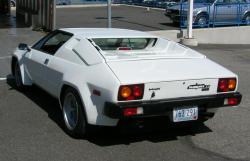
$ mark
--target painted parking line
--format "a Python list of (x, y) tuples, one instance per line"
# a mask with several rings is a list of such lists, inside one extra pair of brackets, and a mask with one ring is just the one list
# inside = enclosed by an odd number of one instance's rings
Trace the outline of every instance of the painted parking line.
[(7, 78), (0, 78), (0, 82), (1, 81), (7, 80)]
[(5, 59), (11, 58), (11, 56), (2, 56), (1, 58), (0, 56), (0, 60)]
[[(12, 56), (8, 55), (10, 56), (4, 56), (0, 57), (0, 60), (10, 59)], [(7, 77), (0, 77), (0, 81), (4, 81), (7, 80)], [(1, 63), (0, 62), (0, 64), (1, 64)]]

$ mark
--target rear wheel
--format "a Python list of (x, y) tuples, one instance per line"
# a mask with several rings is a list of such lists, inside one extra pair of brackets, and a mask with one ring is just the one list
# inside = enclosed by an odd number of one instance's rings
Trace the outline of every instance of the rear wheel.
[(75, 89), (71, 88), (67, 88), (69, 89), (66, 89), (63, 95), (62, 103), (63, 109), (63, 115), (65, 127), (65, 129), (69, 135), (76, 138), (83, 137), (85, 137), (87, 133), (87, 123), (84, 110), (82, 109), (84, 108), (82, 102), (78, 93)]

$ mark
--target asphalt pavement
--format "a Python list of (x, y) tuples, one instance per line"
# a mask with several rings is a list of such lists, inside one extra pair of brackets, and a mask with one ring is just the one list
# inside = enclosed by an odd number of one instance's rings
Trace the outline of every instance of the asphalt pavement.
[[(144, 7), (118, 6), (112, 6), (112, 27), (117, 28), (123, 28), (140, 30), (144, 31), (163, 30), (173, 30), (179, 29), (178, 25), (174, 25), (170, 19), (164, 15), (164, 10), (152, 9), (149, 11)], [(96, 27), (98, 28), (103, 27), (107, 27), (107, 7), (99, 6), (101, 7), (94, 7), (72, 8), (57, 8), (56, 12), (57, 12), (56, 22), (57, 28), (68, 27)]]

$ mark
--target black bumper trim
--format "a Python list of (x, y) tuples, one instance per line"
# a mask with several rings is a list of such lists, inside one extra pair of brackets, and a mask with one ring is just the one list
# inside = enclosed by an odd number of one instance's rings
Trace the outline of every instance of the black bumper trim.
[(157, 116), (166, 115), (176, 107), (189, 106), (191, 105), (199, 107), (199, 111), (201, 109), (224, 107), (224, 99), (227, 98), (236, 98), (238, 99), (238, 103), (237, 105), (241, 103), (242, 95), (238, 92), (234, 93), (230, 93), (213, 95), (205, 96), (191, 97), (179, 98), (162, 100), (150, 101), (143, 101), (125, 102), (115, 103), (107, 102), (105, 103), (104, 112), (105, 115), (112, 118), (123, 118), (122, 112), (124, 108), (142, 107), (145, 114), (141, 115), (137, 115), (138, 117)]

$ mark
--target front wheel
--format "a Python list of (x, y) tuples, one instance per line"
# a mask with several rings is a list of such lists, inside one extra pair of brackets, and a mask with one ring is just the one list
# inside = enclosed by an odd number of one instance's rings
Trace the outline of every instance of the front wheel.
[(25, 87), (23, 83), (22, 78), (20, 67), (18, 62), (16, 62), (14, 68), (15, 66), (14, 71), (14, 75), (16, 88), (19, 90), (23, 90)]
[(243, 21), (246, 25), (250, 25), (250, 13), (249, 13), (245, 15)]
[(206, 14), (200, 14), (202, 15), (198, 15), (195, 21), (195, 25), (197, 25), (199, 27), (203, 28), (208, 26), (208, 16), (204, 15)]
[(78, 93), (75, 89), (71, 88), (68, 88), (64, 93), (62, 103), (63, 109), (62, 109), (65, 127), (66, 132), (73, 137), (77, 138), (81, 137), (85, 137), (87, 133), (87, 123), (84, 110), (83, 107), (84, 109), (82, 102)]

